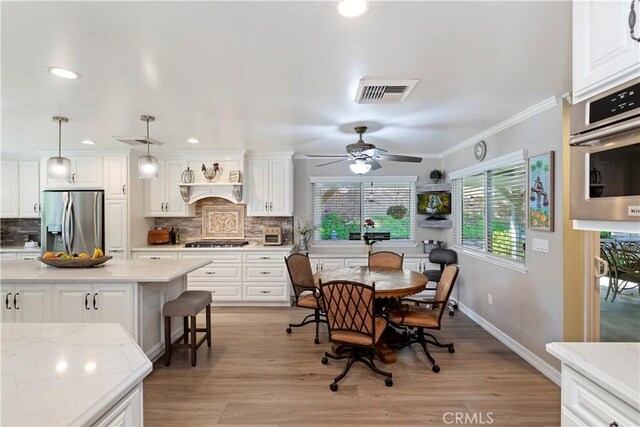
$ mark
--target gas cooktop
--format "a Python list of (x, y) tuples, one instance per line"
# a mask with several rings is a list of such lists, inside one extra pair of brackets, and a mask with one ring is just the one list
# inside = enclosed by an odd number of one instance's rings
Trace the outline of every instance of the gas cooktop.
[(248, 241), (221, 240), (202, 240), (200, 241), (196, 241), (185, 244), (185, 248), (208, 248), (225, 247), (234, 248), (243, 246), (248, 245)]

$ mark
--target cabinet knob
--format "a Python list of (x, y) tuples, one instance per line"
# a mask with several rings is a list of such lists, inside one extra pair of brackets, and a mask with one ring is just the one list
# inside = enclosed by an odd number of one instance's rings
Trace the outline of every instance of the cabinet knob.
[(38, 213), (38, 203), (34, 203), (33, 209), (34, 211), (34, 213)]
[(26, 260), (33, 260), (36, 258), (34, 257), (24, 257), (21, 259)]
[(260, 274), (263, 275), (268, 275), (271, 273), (268, 271), (261, 271)]
[(11, 295), (12, 295), (12, 293), (8, 293), (6, 296), (5, 301), (5, 307), (10, 310), (11, 308), (9, 304), (9, 300)]
[(98, 310), (97, 303), (97, 295), (99, 294), (95, 293), (94, 292), (93, 299), (93, 306), (94, 310)]
[(269, 210), (272, 211), (273, 211), (272, 202), (269, 202)]
[(269, 256), (261, 256), (258, 258), (265, 260), (271, 259), (271, 257)]
[(204, 273), (210, 275), (215, 275), (215, 272), (213, 271), (208, 271)]
[(168, 212), (169, 207), (169, 203), (167, 203), (169, 202), (165, 203), (165, 212)]
[(151, 256), (150, 259), (156, 260), (161, 259), (160, 257), (156, 256)]
[(265, 202), (265, 211), (268, 211), (268, 202)]
[(90, 308), (88, 304), (88, 300), (90, 293), (87, 293), (85, 296), (85, 308), (86, 310), (90, 310)]
[(610, 425), (608, 426), (613, 427), (619, 427), (618, 423), (614, 421), (615, 422), (610, 423)]
[(635, 14), (635, 0), (631, 1), (630, 11), (628, 19), (628, 23), (630, 28), (630, 35), (631, 39), (637, 42), (640, 42), (640, 35), (635, 37), (636, 12)]
[(122, 188), (122, 194), (125, 195), (126, 195), (126, 185), (123, 185)]
[(164, 212), (165, 210), (164, 205), (166, 204), (162, 203), (161, 206), (161, 211)]
[(268, 290), (261, 290), (260, 293), (264, 294), (268, 294), (272, 291)]
[(14, 308), (18, 310), (19, 308), (19, 306), (17, 304), (17, 298), (19, 294), (19, 292), (15, 294), (13, 298), (13, 304)]

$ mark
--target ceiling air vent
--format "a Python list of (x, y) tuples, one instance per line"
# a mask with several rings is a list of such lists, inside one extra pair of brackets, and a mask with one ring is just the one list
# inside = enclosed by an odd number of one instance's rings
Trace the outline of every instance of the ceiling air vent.
[(355, 102), (361, 104), (385, 104), (402, 103), (406, 98), (418, 82), (418, 79), (386, 79), (367, 77), (360, 79), (355, 99)]
[[(132, 146), (136, 146), (141, 145), (143, 146), (147, 144), (147, 140), (145, 136), (113, 136), (113, 138), (119, 141)], [(159, 146), (164, 144), (163, 143), (153, 138), (149, 138), (151, 145), (155, 145)]]

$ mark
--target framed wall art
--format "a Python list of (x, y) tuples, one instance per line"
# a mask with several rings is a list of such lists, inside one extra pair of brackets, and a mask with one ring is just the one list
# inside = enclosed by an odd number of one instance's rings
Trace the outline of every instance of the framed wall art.
[(232, 206), (203, 206), (202, 211), (202, 237), (209, 239), (244, 239), (244, 220), (245, 214), (244, 209), (244, 205), (234, 205)]
[(549, 152), (536, 156), (529, 157), (528, 162), (528, 213), (528, 226), (531, 230), (552, 232), (554, 229), (554, 183), (555, 167), (554, 163), (555, 151), (549, 151)]

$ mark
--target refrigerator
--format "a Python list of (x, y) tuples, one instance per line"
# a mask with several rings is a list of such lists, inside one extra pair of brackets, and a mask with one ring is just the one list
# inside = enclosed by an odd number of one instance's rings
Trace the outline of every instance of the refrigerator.
[(83, 252), (92, 255), (95, 248), (105, 249), (104, 232), (104, 190), (98, 190), (58, 191), (52, 190), (43, 191), (43, 199), (41, 217), (41, 246), (43, 252), (65, 252), (69, 254), (79, 254)]

